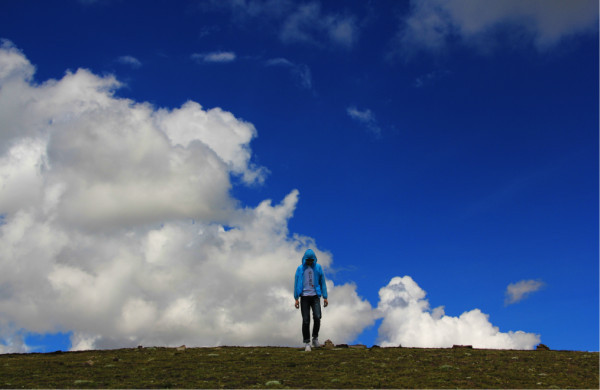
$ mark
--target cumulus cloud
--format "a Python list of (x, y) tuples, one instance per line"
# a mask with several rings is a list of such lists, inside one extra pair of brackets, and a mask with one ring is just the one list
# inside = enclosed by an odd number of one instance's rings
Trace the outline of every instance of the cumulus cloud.
[(446, 316), (443, 307), (431, 309), (424, 290), (409, 276), (393, 278), (388, 285), (379, 290), (380, 301), (377, 309), (383, 317), (378, 333), (379, 341), (382, 346), (431, 347), (451, 347), (455, 345), (471, 345), (476, 348), (509, 349), (531, 349), (540, 342), (540, 336), (520, 331), (504, 333), (490, 323), (489, 317), (478, 309), (465, 312), (458, 317)]
[[(219, 108), (208, 109), (193, 101), (171, 110), (116, 97), (113, 92), (121, 85), (113, 76), (102, 77), (83, 69), (66, 73), (63, 78), (38, 84), (31, 81), (35, 69), (18, 49), (5, 41), (0, 49), (0, 212), (2, 216), (0, 227), (0, 351), (27, 351), (19, 332), (71, 332), (73, 349), (110, 348), (144, 345), (187, 346), (240, 345), (297, 345), (300, 341), (300, 314), (293, 307), (293, 275), (306, 248), (313, 247), (326, 273), (331, 269), (332, 255), (319, 249), (312, 238), (290, 233), (287, 226), (300, 196), (294, 189), (279, 204), (267, 199), (255, 207), (244, 207), (231, 196), (232, 177), (240, 178), (240, 186), (263, 182), (268, 170), (251, 163), (250, 141), (257, 135), (254, 126)], [(331, 305), (323, 311), (323, 337), (348, 343), (375, 320), (371, 305), (356, 294), (355, 285), (329, 282)]]
[(355, 107), (356, 106), (352, 106), (347, 108), (346, 112), (352, 119), (366, 126), (367, 129), (372, 133), (377, 136), (381, 136), (381, 129), (377, 123), (375, 116), (370, 109), (360, 110)]
[(35, 68), (10, 41), (1, 38), (0, 43), (0, 49), (3, 53), (3, 60), (0, 64), (0, 81), (10, 79), (14, 79), (26, 81), (30, 81), (35, 71)]
[[(269, 171), (252, 163), (250, 141), (257, 135), (254, 126), (219, 108), (207, 109), (191, 101), (175, 109), (159, 108), (113, 95), (120, 84), (113, 76), (102, 77), (83, 69), (66, 73), (62, 79), (33, 83), (34, 67), (18, 49), (5, 41), (0, 49), (0, 270), (0, 352), (28, 352), (22, 336), (28, 332), (41, 333), (71, 332), (73, 349), (132, 347), (138, 345), (187, 346), (242, 345), (296, 345), (300, 343), (300, 314), (293, 306), (293, 276), (306, 248), (313, 247), (326, 273), (332, 270), (333, 255), (318, 248), (313, 238), (292, 233), (287, 228), (300, 198), (294, 189), (278, 203), (267, 199), (254, 207), (244, 206), (231, 195), (232, 177), (240, 178), (238, 185), (252, 185), (263, 182)], [(381, 290), (378, 308), (359, 296), (353, 283), (337, 284), (328, 279), (330, 305), (324, 309), (321, 337), (339, 343), (350, 342), (378, 318), (383, 318), (379, 332), (381, 345), (393, 345), (441, 347), (462, 344), (494, 348), (530, 348), (540, 340), (538, 335), (521, 332), (500, 333), (477, 308), (458, 317), (445, 316), (443, 308), (430, 309), (423, 290), (408, 277), (394, 279)], [(348, 113), (368, 123), (373, 114), (355, 109)]]
[(15, 329), (3, 319), (0, 319), (0, 354), (17, 353), (26, 353), (31, 351), (30, 347), (26, 345), (25, 340), (24, 342), (23, 332)]
[(522, 280), (515, 283), (508, 284), (505, 294), (505, 305), (509, 305), (517, 303), (525, 299), (528, 295), (541, 289), (544, 285), (543, 281), (535, 280)]
[(195, 60), (199, 62), (216, 63), (226, 63), (235, 61), (237, 55), (233, 52), (227, 51), (217, 51), (219, 52), (203, 53), (194, 53), (191, 57)]
[(510, 0), (491, 2), (460, 0), (420, 0), (411, 2), (411, 11), (403, 21), (398, 36), (399, 44), (405, 52), (415, 48), (422, 48), (434, 51), (442, 50), (450, 40), (457, 39), (484, 50), (493, 44), (493, 35), (500, 31), (510, 34), (517, 42), (531, 42), (540, 49), (545, 49), (557, 43), (564, 38), (576, 34), (597, 31), (598, 13), (598, 2), (594, 0), (575, 0), (566, 2), (561, 0)]

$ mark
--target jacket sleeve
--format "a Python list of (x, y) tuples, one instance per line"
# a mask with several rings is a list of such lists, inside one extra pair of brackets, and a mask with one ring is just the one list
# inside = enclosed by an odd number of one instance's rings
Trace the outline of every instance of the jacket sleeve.
[(329, 298), (328, 297), (327, 289), (326, 284), (325, 276), (321, 266), (320, 273), (320, 278), (319, 282), (321, 287), (322, 297), (325, 299)]
[(295, 300), (297, 300), (299, 299), (298, 288), (299, 279), (298, 277), (299, 273), (299, 269), (297, 269), (295, 274), (294, 281), (294, 296)]

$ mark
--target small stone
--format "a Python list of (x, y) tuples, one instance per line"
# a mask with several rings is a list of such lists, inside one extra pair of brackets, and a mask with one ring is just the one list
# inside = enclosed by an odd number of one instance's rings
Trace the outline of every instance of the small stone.
[(333, 342), (329, 339), (325, 341), (323, 347), (326, 349), (333, 349), (335, 347)]
[(538, 350), (549, 351), (550, 349), (549, 347), (543, 344), (539, 344), (538, 346), (537, 344), (536, 350)]
[(176, 348), (177, 351), (184, 351), (186, 350), (186, 346), (184, 345), (181, 346)]

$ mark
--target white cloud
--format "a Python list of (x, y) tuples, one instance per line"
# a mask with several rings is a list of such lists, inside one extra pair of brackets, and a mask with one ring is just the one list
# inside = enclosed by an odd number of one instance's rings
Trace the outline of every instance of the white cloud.
[(295, 7), (294, 0), (212, 0), (209, 2), (210, 6), (203, 4), (204, 7), (221, 8), (226, 8), (230, 10), (236, 20), (243, 20), (249, 18), (261, 17), (276, 18), (280, 18), (287, 14)]
[(540, 336), (520, 331), (504, 333), (490, 323), (487, 315), (476, 309), (463, 313), (458, 317), (446, 316), (443, 307), (438, 307), (431, 310), (424, 290), (419, 287), (410, 276), (394, 277), (388, 285), (379, 291), (380, 302), (377, 308), (383, 318), (378, 335), (381, 346), (430, 347), (450, 347), (454, 345), (471, 345), (476, 348), (509, 349), (531, 349), (540, 342)]
[(9, 324), (4, 320), (0, 318), (0, 354), (17, 353), (25, 353), (30, 352), (31, 348), (27, 346), (24, 340), (23, 332), (17, 330)]
[(418, 77), (415, 79), (414, 86), (417, 88), (421, 88), (435, 84), (439, 80), (447, 76), (450, 72), (446, 70), (435, 70), (433, 71)]
[(314, 2), (306, 4), (299, 5), (293, 14), (287, 17), (283, 24), (280, 36), (281, 40), (286, 43), (299, 42), (308, 43), (316, 45), (320, 45), (321, 40), (319, 37), (324, 35), (328, 37), (331, 43), (347, 48), (351, 48), (357, 40), (358, 30), (354, 18), (349, 16), (333, 15), (324, 15), (321, 11), (321, 7), (319, 3)]
[(368, 130), (372, 133), (377, 136), (381, 136), (381, 129), (378, 125), (374, 114), (370, 109), (360, 110), (353, 106), (347, 108), (346, 112), (352, 119), (366, 126)]
[(0, 39), (0, 48), (3, 52), (3, 60), (0, 64), (0, 81), (12, 79), (30, 81), (33, 76), (35, 69), (23, 55), (19, 49), (14, 46), (11, 42), (5, 39)]
[(296, 64), (284, 58), (275, 58), (267, 61), (265, 66), (278, 66), (282, 67), (289, 68), (293, 78), (294, 78), (300, 87), (304, 89), (311, 90), (313, 89), (312, 73), (307, 65), (303, 64)]
[(117, 62), (121, 63), (122, 64), (127, 65), (131, 67), (136, 69), (142, 66), (142, 63), (138, 59), (134, 57), (129, 55), (125, 55), (117, 58)]
[(362, 111), (353, 106), (354, 107), (348, 107), (347, 110), (348, 115), (352, 118), (358, 120), (362, 122), (370, 122), (375, 120), (374, 116), (371, 110), (367, 109)]
[(598, 2), (594, 0), (574, 0), (566, 2), (562, 0), (518, 0), (490, 1), (455, 0), (420, 0), (411, 2), (411, 11), (404, 21), (398, 37), (403, 51), (410, 51), (416, 47), (434, 51), (443, 50), (450, 39), (457, 38), (482, 50), (488, 50), (493, 44), (495, 34), (500, 31), (511, 34), (515, 42), (532, 42), (540, 49), (548, 48), (566, 37), (576, 34), (597, 31), (598, 11)]
[(358, 30), (356, 24), (355, 19), (351, 17), (336, 17), (328, 17), (327, 30), (331, 40), (341, 45), (349, 48), (353, 46), (357, 39)]
[[(268, 171), (251, 163), (250, 141), (257, 135), (254, 126), (219, 108), (206, 110), (193, 101), (174, 109), (156, 109), (150, 105), (116, 97), (112, 93), (121, 84), (111, 76), (101, 77), (83, 69), (40, 84), (31, 83), (34, 68), (21, 52), (6, 42), (0, 50), (0, 211), (0, 298), (0, 351), (27, 351), (19, 332), (72, 332), (73, 349), (130, 347), (135, 345), (204, 346), (224, 344), (247, 345), (296, 345), (301, 342), (300, 313), (293, 308), (293, 276), (305, 249), (312, 246), (326, 272), (331, 269), (332, 255), (317, 248), (313, 239), (288, 232), (288, 224), (298, 201), (298, 191), (292, 191), (277, 205), (266, 199), (255, 207), (240, 208), (239, 201), (231, 197), (231, 176), (239, 176), (244, 184), (262, 183)], [(375, 320), (370, 304), (358, 296), (353, 284), (335, 285), (329, 280), (330, 306), (323, 310), (322, 338), (348, 343)]]
[(220, 51), (218, 52), (205, 53), (201, 54), (197, 53), (192, 54), (192, 59), (203, 62), (214, 63), (226, 63), (235, 61), (237, 55), (233, 52), (227, 51)]
[(244, 21), (248, 19), (260, 19), (265, 23), (274, 23), (279, 31), (279, 39), (285, 43), (303, 43), (323, 48), (323, 42), (327, 42), (346, 49), (352, 48), (358, 40), (359, 29), (355, 17), (351, 15), (332, 13), (324, 13), (321, 8), (321, 2), (313, 1), (306, 3), (299, 3), (289, 0), (212, 0), (212, 7), (230, 9), (235, 21)]
[(543, 281), (535, 280), (522, 280), (515, 283), (508, 284), (505, 294), (505, 305), (515, 304), (525, 299), (528, 295), (541, 289), (544, 285)]
[(168, 137), (173, 145), (179, 145), (187, 148), (194, 145), (194, 141), (201, 139), (227, 166), (231, 172), (239, 174), (248, 185), (254, 182), (263, 182), (268, 171), (262, 167), (258, 167), (250, 162), (251, 152), (249, 145), (250, 141), (257, 135), (256, 130), (252, 124), (235, 118), (234, 115), (219, 108), (210, 109), (206, 111), (197, 103), (189, 101), (180, 108), (169, 111), (162, 109), (155, 114), (157, 123)]
[[(0, 351), (28, 351), (21, 335), (28, 331), (38, 333), (72, 332), (73, 349), (129, 347), (139, 345), (189, 346), (236, 345), (297, 345), (301, 342), (300, 313), (293, 308), (293, 276), (305, 249), (312, 246), (327, 274), (332, 268), (332, 255), (319, 249), (312, 238), (290, 233), (287, 229), (300, 195), (293, 190), (277, 205), (266, 199), (257, 206), (242, 208), (230, 194), (232, 174), (247, 184), (263, 182), (267, 170), (252, 164), (249, 144), (256, 135), (255, 127), (218, 108), (206, 110), (193, 101), (175, 109), (156, 109), (149, 104), (114, 97), (113, 92), (121, 84), (111, 76), (101, 77), (83, 69), (66, 75), (61, 79), (32, 84), (33, 67), (20, 51), (5, 43), (0, 51), (0, 235), (0, 291)], [(377, 310), (356, 294), (356, 285), (328, 283), (330, 306), (324, 309), (321, 337), (339, 343), (350, 342), (378, 317), (383, 318), (379, 333), (382, 345), (439, 346), (462, 344), (494, 348), (530, 348), (539, 341), (539, 336), (522, 332), (500, 333), (477, 308), (458, 317), (445, 316), (442, 308), (430, 309), (424, 291), (408, 277), (394, 279), (381, 290)], [(375, 119), (371, 111), (352, 108), (347, 113), (365, 124)]]

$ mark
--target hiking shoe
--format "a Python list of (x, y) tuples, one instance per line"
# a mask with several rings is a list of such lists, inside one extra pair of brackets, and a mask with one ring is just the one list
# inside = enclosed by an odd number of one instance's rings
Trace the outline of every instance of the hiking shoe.
[(311, 351), (311, 347), (309, 343), (306, 343), (305, 348), (305, 352), (307, 352)]
[(313, 338), (312, 341), (312, 347), (317, 348), (318, 348), (322, 345), (319, 344), (318, 338)]

